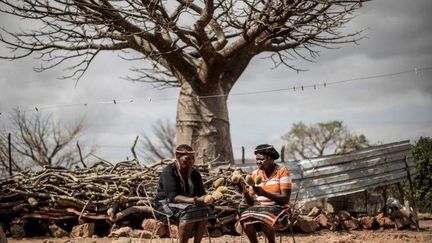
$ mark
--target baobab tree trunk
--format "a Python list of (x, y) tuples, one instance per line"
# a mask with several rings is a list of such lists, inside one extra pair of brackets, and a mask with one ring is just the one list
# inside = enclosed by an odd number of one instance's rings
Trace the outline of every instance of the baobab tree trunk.
[(176, 127), (176, 133), (177, 145), (185, 143), (191, 145), (197, 152), (195, 162), (198, 164), (206, 164), (212, 161), (225, 161), (234, 162), (230, 133), (230, 127), (227, 106), (227, 96), (225, 96), (222, 88), (218, 85), (209, 89), (205, 89), (207, 93), (200, 95), (207, 97), (201, 97), (188, 83), (183, 83), (178, 101)]

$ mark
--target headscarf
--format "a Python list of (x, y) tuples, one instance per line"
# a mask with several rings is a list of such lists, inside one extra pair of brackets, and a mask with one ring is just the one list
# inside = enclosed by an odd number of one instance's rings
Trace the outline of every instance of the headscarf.
[[(184, 195), (188, 196), (192, 196), (193, 195), (194, 187), (191, 177), (191, 176), (193, 168), (192, 166), (187, 173), (187, 184), (186, 183), (181, 175), (179, 162), (176, 159), (176, 166), (178, 174), (179, 174), (181, 187)], [(186, 154), (194, 154), (195, 152), (190, 146), (185, 144), (180, 144), (176, 149), (176, 157), (177, 159)], [(188, 187), (188, 191), (186, 188), (186, 185)], [(186, 194), (186, 191), (190, 192)]]
[(266, 155), (270, 157), (274, 160), (277, 160), (280, 156), (279, 154), (273, 146), (274, 145), (266, 144), (260, 144), (255, 148), (254, 152), (255, 156), (257, 154), (261, 154)]

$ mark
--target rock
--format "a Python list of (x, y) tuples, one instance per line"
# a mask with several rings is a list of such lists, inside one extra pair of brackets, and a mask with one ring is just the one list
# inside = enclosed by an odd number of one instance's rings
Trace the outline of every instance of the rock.
[(177, 238), (178, 234), (178, 226), (176, 225), (171, 225), (170, 228), (170, 237), (173, 238)]
[(65, 230), (55, 224), (51, 224), (50, 226), (49, 224), (49, 229), (51, 233), (52, 236), (56, 238), (68, 237), (69, 235), (69, 233)]
[(384, 229), (390, 228), (394, 228), (395, 227), (395, 223), (388, 217), (386, 217), (381, 213), (375, 217), (380, 227)]
[(3, 230), (3, 228), (1, 224), (0, 226), (0, 243), (6, 243), (8, 242), (5, 234)]
[(74, 226), (71, 231), (70, 233), (70, 237), (72, 238), (83, 237), (92, 237), (94, 233), (95, 225), (92, 221), (91, 223), (86, 223)]
[(129, 237), (131, 235), (132, 231), (133, 231), (131, 227), (122, 227), (117, 229), (116, 229), (111, 232), (108, 237)]
[(297, 228), (302, 232), (307, 233), (313, 232), (319, 228), (319, 227), (318, 223), (313, 220), (312, 218), (305, 216), (297, 216), (295, 219), (293, 226)]
[(344, 210), (342, 210), (338, 212), (337, 215), (337, 216), (340, 221), (344, 221), (350, 219), (351, 217), (350, 213)]
[(378, 224), (375, 217), (367, 216), (360, 218), (360, 222), (363, 229), (375, 229), (378, 225)]
[(25, 235), (25, 233), (23, 225), (19, 224), (13, 224), (10, 228), (11, 237), (16, 239), (20, 239), (24, 237)]
[(358, 224), (357, 220), (352, 218), (352, 219), (345, 220), (341, 222), (341, 225), (343, 229), (350, 230), (354, 230), (359, 229), (359, 222)]
[(142, 223), (142, 228), (147, 231), (152, 232), (154, 232), (154, 234), (160, 237), (164, 237), (168, 235), (169, 235), (168, 228), (169, 227), (161, 222), (161, 221), (149, 218), (150, 219), (144, 219)]
[(130, 238), (122, 237), (116, 240), (111, 241), (111, 243), (131, 243), (131, 239)]
[(411, 215), (410, 211), (405, 209), (400, 209), (402, 210), (398, 210), (392, 213), (391, 218), (394, 222), (396, 229), (401, 229), (406, 227), (410, 225), (411, 223)]
[(140, 238), (149, 239), (155, 236), (152, 232), (145, 230), (141, 230), (135, 229), (130, 232), (129, 236), (133, 238)]
[(328, 217), (325, 214), (321, 213), (320, 214), (316, 216), (314, 220), (323, 228), (329, 229), (331, 226), (331, 224)]
[(313, 207), (310, 212), (309, 212), (307, 216), (311, 217), (315, 217), (319, 215), (321, 211), (319, 208), (315, 207)]

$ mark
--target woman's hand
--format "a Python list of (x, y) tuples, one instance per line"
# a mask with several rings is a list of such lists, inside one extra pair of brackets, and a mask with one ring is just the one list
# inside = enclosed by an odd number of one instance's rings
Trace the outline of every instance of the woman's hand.
[(238, 182), (237, 184), (239, 192), (242, 193), (244, 193), (246, 191), (245, 186), (245, 184), (241, 182)]
[(205, 205), (204, 198), (205, 198), (205, 194), (204, 196), (198, 197), (196, 197), (196, 205)]
[(261, 196), (265, 196), (266, 194), (264, 189), (261, 188), (263, 187), (257, 186), (252, 186), (253, 189), (256, 194), (257, 195)]

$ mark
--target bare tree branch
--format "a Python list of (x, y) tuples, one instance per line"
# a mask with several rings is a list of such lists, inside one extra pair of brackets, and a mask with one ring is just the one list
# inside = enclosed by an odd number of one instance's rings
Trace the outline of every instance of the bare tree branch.
[(173, 157), (176, 145), (175, 140), (175, 134), (176, 136), (175, 128), (175, 124), (168, 120), (159, 120), (152, 126), (153, 130), (153, 135), (154, 136), (150, 137), (144, 134), (143, 137), (144, 137), (143, 146), (141, 151), (144, 155), (146, 161), (156, 161), (164, 159)]
[(2, 171), (9, 167), (5, 163), (7, 158), (4, 150), (7, 146), (3, 148), (3, 144), (7, 144), (7, 135), (9, 131), (12, 135), (12, 139), (13, 165), (13, 171), (20, 171), (26, 168), (30, 169), (34, 169), (46, 166), (62, 166), (68, 168), (78, 164), (80, 161), (88, 157), (93, 150), (92, 149), (83, 156), (80, 157), (81, 148), (79, 146), (80, 152), (76, 150), (73, 143), (77, 139), (84, 129), (84, 121), (82, 120), (69, 128), (65, 128), (59, 123), (54, 121), (49, 117), (44, 119), (39, 113), (33, 116), (29, 116), (23, 112), (15, 110), (13, 115), (10, 119), (11, 123), (9, 127), (2, 130), (0, 134), (0, 170)]

